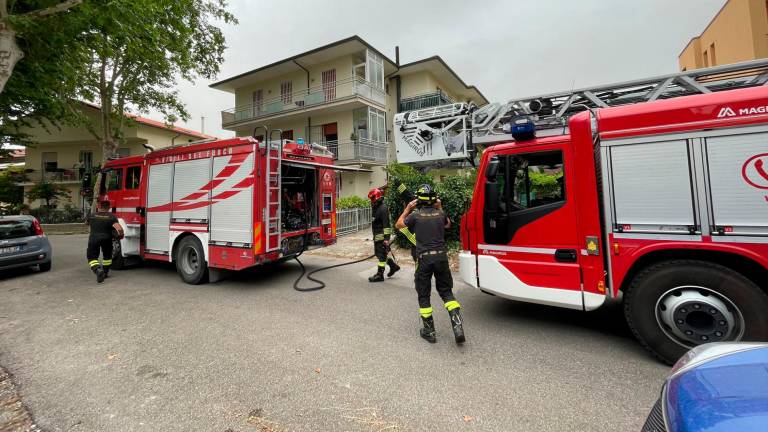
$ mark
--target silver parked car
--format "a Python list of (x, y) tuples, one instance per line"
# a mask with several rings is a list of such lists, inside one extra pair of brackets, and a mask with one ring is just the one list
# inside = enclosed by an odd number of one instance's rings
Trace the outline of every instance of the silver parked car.
[(0, 271), (13, 268), (39, 266), (40, 271), (47, 271), (51, 269), (52, 261), (52, 250), (49, 240), (45, 235), (39, 222), (35, 217), (27, 215), (15, 215), (13, 216), (0, 216)]

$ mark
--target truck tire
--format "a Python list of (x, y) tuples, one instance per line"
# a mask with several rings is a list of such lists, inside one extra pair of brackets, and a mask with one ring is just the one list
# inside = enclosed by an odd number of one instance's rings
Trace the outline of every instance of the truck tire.
[(110, 268), (116, 270), (120, 270), (124, 269), (125, 265), (125, 261), (121, 249), (121, 242), (119, 238), (114, 234), (112, 242), (113, 246), (112, 255), (112, 263)]
[(691, 260), (675, 260), (658, 263), (644, 269), (634, 277), (624, 297), (624, 311), (627, 322), (634, 335), (648, 351), (667, 364), (672, 364), (691, 348), (704, 343), (726, 341), (768, 341), (768, 295), (751, 281), (733, 270), (710, 262)]
[(203, 247), (199, 240), (194, 235), (189, 235), (181, 240), (178, 244), (174, 253), (175, 260), (177, 271), (183, 281), (189, 284), (196, 285), (206, 282), (207, 270), (208, 270)]

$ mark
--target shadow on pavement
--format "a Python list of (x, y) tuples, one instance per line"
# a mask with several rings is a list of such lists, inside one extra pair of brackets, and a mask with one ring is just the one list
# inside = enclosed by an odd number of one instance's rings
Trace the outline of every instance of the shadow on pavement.
[(497, 298), (493, 298), (497, 301), (489, 302), (483, 305), (484, 312), (498, 321), (504, 323), (520, 322), (522, 321), (560, 328), (566, 331), (578, 328), (609, 336), (632, 339), (634, 338), (624, 318), (622, 304), (615, 301), (607, 304), (595, 311), (587, 312), (529, 303), (519, 302)]

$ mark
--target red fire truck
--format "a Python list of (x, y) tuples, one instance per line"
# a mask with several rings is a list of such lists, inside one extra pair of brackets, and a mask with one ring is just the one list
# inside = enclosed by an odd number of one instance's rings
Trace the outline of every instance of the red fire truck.
[(125, 232), (125, 238), (115, 242), (113, 265), (119, 269), (131, 260), (153, 260), (174, 262), (181, 279), (190, 284), (219, 280), (224, 270), (238, 270), (294, 256), (302, 251), (335, 243), (336, 170), (356, 170), (333, 165), (333, 155), (325, 147), (293, 142), (273, 141), (269, 144), (248, 137), (193, 143), (152, 151), (145, 155), (109, 160), (104, 167), (100, 191), (101, 200), (109, 200)]
[[(461, 222), (460, 274), (464, 282), (484, 292), (509, 299), (588, 311), (597, 309), (612, 299), (622, 299), (628, 325), (642, 344), (663, 361), (673, 362), (690, 347), (709, 342), (743, 340), (768, 340), (768, 86), (768, 62), (762, 61), (520, 100), (468, 113), (476, 127), (473, 131), (475, 142), (488, 144), (481, 156), (472, 204)], [(423, 125), (410, 125), (415, 130), (425, 130)], [(494, 130), (492, 121), (505, 124)]]

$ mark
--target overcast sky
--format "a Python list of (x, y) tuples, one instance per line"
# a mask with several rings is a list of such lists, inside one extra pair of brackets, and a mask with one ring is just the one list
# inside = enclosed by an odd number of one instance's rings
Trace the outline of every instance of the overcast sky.
[[(224, 27), (228, 47), (219, 77), (223, 79), (356, 34), (394, 60), (394, 47), (399, 45), (403, 63), (439, 54), (467, 83), (476, 85), (491, 102), (588, 86), (677, 72), (677, 56), (691, 38), (700, 33), (726, 0), (396, 0), (367, 2), (346, 0), (230, 0), (230, 10), (238, 17), (239, 25)], [(234, 95), (208, 88), (209, 81), (179, 83), (179, 92), (193, 117), (184, 126), (200, 131), (202, 115), (206, 118), (205, 132), (223, 137), (234, 135), (221, 129), (220, 111), (234, 106)]]

